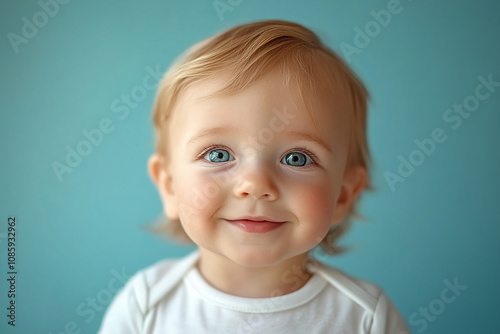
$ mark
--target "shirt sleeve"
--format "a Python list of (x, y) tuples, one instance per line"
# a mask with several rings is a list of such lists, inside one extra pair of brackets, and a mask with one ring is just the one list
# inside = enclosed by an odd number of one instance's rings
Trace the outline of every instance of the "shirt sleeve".
[(385, 293), (382, 292), (378, 299), (377, 305), (374, 312), (373, 321), (370, 332), (372, 334), (410, 334), (410, 331), (406, 323), (401, 315), (397, 309), (394, 305), (388, 298)]
[(131, 278), (129, 282), (120, 290), (106, 311), (103, 318), (98, 334), (137, 334), (141, 333), (141, 324), (143, 323), (144, 315), (142, 301), (146, 300), (147, 291), (143, 275), (138, 274)]

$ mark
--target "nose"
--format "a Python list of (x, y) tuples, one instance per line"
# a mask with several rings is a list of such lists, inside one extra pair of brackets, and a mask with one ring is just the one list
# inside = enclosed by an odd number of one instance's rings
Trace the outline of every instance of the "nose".
[(243, 198), (264, 199), (272, 202), (278, 198), (278, 190), (275, 181), (268, 171), (266, 171), (264, 166), (260, 167), (248, 168), (242, 172), (234, 188), (234, 193), (236, 197)]

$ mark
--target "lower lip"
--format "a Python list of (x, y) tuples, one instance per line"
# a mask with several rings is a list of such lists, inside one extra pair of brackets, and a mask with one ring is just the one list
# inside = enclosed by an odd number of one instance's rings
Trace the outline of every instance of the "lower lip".
[(253, 233), (264, 233), (272, 231), (278, 228), (284, 224), (282, 223), (262, 221), (240, 220), (228, 220), (228, 222), (232, 224), (246, 232)]

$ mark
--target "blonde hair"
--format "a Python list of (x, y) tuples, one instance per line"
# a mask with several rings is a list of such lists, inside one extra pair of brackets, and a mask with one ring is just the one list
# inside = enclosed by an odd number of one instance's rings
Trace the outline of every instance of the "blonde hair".
[[(168, 156), (168, 145), (166, 125), (177, 98), (189, 85), (225, 74), (229, 74), (229, 79), (216, 93), (232, 93), (240, 91), (273, 70), (280, 71), (286, 86), (298, 89), (298, 98), (310, 113), (310, 100), (306, 97), (321, 91), (326, 92), (329, 98), (334, 98), (349, 115), (349, 129), (350, 133), (347, 170), (355, 166), (360, 166), (368, 170), (370, 159), (366, 136), (366, 114), (368, 93), (364, 85), (342, 60), (331, 50), (310, 30), (298, 24), (284, 21), (273, 20), (258, 22), (237, 26), (196, 44), (185, 52), (170, 68), (163, 78), (159, 86), (153, 112), (156, 137), (156, 152), (164, 157)], [(337, 245), (337, 239), (345, 233), (350, 226), (352, 216), (360, 217), (355, 211), (356, 201), (344, 220), (333, 226), (320, 244), (328, 254), (338, 254), (346, 249)], [(178, 219), (169, 219), (154, 229), (158, 232), (165, 232), (178, 241), (190, 241)], [(371, 188), (368, 181), (365, 188)]]

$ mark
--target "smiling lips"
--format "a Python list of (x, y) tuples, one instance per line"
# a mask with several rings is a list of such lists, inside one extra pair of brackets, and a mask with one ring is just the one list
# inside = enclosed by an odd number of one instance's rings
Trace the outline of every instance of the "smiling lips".
[(278, 228), (283, 225), (284, 221), (275, 221), (269, 218), (265, 217), (244, 217), (233, 220), (226, 220), (230, 223), (241, 229), (246, 232), (253, 233), (264, 233), (269, 232)]

